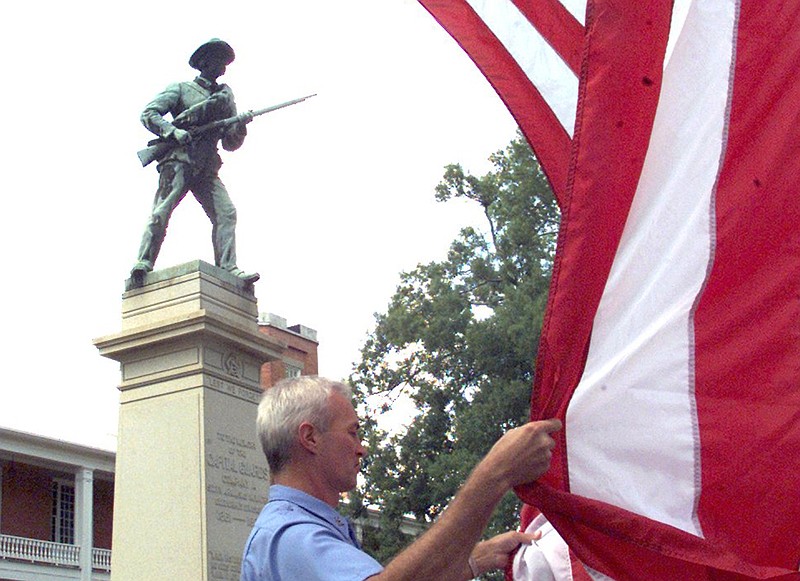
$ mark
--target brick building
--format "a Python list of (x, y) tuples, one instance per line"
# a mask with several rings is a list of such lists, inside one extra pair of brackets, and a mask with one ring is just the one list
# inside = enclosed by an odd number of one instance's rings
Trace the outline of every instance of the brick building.
[(267, 387), (274, 385), (277, 381), (285, 377), (293, 377), (303, 375), (318, 375), (318, 351), (317, 332), (313, 329), (300, 325), (288, 326), (285, 318), (271, 313), (261, 313), (258, 320), (259, 330), (272, 338), (279, 340), (286, 345), (282, 359), (265, 364), (261, 371), (261, 385)]
[[(90, 447), (22, 432), (0, 428), (0, 581), (17, 581), (108, 580), (110, 575), (115, 463), (115, 452)], [(286, 346), (281, 360), (265, 364), (261, 371), (261, 384), (267, 388), (283, 377), (318, 374), (316, 330), (300, 325), (288, 326), (284, 318), (264, 313), (259, 316), (258, 329)]]
[(0, 580), (27, 581), (81, 579), (109, 580), (114, 478), (114, 452), (0, 428)]

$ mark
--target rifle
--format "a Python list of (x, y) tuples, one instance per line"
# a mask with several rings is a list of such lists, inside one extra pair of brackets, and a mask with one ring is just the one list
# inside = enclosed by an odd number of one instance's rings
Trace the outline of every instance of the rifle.
[[(244, 113), (224, 119), (215, 121), (189, 129), (192, 139), (216, 129), (223, 128), (238, 122), (248, 122), (253, 118), (286, 107), (299, 103), (316, 95), (315, 93), (304, 97), (298, 98), (261, 109)], [(180, 147), (180, 144), (173, 140), (158, 138), (149, 142), (147, 147), (137, 152), (137, 156), (141, 162), (143, 167), (149, 165), (152, 161), (160, 159), (175, 148)]]

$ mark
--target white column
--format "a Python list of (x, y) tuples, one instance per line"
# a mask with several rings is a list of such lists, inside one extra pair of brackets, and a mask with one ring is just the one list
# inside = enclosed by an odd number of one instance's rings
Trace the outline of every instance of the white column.
[(93, 529), (93, 470), (81, 467), (76, 474), (75, 479), (75, 536), (76, 542), (80, 547), (80, 559), (81, 581), (91, 581), (92, 569)]

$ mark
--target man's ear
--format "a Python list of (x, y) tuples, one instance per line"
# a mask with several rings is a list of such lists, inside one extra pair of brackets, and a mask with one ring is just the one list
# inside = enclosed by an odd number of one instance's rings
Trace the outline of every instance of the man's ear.
[(302, 447), (312, 453), (316, 454), (318, 443), (319, 432), (314, 425), (308, 422), (302, 422), (298, 429), (299, 442)]

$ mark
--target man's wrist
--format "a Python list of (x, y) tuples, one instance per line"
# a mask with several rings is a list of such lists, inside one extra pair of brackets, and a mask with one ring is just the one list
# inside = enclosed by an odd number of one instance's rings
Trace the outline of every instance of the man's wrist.
[(507, 477), (503, 474), (499, 473), (493, 465), (484, 459), (475, 467), (469, 480), (476, 480), (482, 491), (482, 495), (488, 498), (494, 497), (499, 501), (512, 487)]

